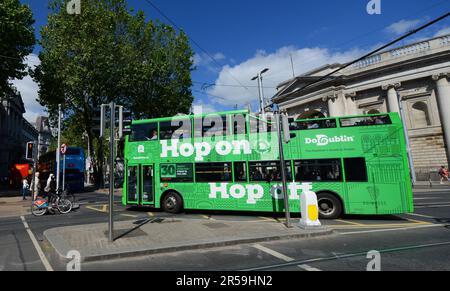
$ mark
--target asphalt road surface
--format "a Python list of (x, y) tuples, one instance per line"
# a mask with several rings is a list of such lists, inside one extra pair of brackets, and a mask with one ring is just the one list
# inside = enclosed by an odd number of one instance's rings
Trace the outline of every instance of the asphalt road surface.
[[(416, 213), (399, 216), (349, 216), (341, 219), (322, 222), (335, 230), (335, 234), (327, 237), (256, 244), (247, 244), (236, 246), (203, 250), (172, 253), (82, 264), (82, 270), (172, 270), (185, 271), (200, 270), (269, 270), (322, 271), (340, 270), (364, 271), (374, 257), (367, 255), (369, 251), (377, 251), (380, 255), (380, 270), (450, 270), (450, 190), (425, 190), (415, 194)], [(81, 207), (68, 215), (47, 215), (43, 217), (24, 216), (4, 218), (0, 219), (0, 270), (65, 270), (65, 266), (51, 259), (48, 255), (48, 247), (43, 241), (43, 231), (54, 227), (107, 222), (108, 218), (106, 204), (109, 198), (104, 194), (85, 193), (77, 196)], [(190, 212), (174, 216), (189, 219), (255, 221), (275, 220), (283, 222), (283, 216), (273, 216), (262, 213), (255, 214), (212, 212)], [(161, 217), (174, 217), (156, 210), (126, 208), (117, 203), (115, 207), (115, 220), (136, 220), (150, 216)]]

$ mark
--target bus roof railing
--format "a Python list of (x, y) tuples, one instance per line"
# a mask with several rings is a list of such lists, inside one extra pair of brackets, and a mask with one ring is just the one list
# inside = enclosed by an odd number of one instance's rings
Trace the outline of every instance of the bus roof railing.
[(384, 113), (370, 114), (354, 115), (335, 117), (328, 117), (309, 119), (295, 119), (295, 122), (315, 121), (334, 120), (349, 119), (356, 118), (360, 118), (375, 117), (380, 116), (393, 115), (398, 113), (392, 112), (388, 113)]
[(191, 119), (207, 117), (213, 115), (217, 115), (221, 116), (228, 115), (245, 114), (249, 114), (249, 110), (235, 110), (231, 111), (228, 111), (216, 112), (200, 114), (180, 115), (176, 115), (171, 117), (167, 117), (148, 119), (137, 120), (133, 120), (133, 124), (142, 124), (156, 122), (165, 122), (175, 120), (180, 120)]

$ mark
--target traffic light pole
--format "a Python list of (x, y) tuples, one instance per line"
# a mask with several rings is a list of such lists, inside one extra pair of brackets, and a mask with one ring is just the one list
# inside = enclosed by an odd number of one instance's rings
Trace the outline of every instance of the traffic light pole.
[(283, 141), (281, 129), (282, 128), (281, 119), (281, 115), (279, 111), (275, 112), (278, 136), (279, 150), (279, 156), (281, 168), (282, 181), (283, 195), (284, 204), (286, 220), (286, 225), (287, 229), (292, 227), (289, 207), (289, 197), (287, 189), (287, 183), (286, 164), (284, 158), (283, 145)]
[(109, 182), (109, 196), (110, 194), (109, 201), (109, 242), (114, 242), (114, 232), (113, 217), (114, 193), (114, 167), (115, 135), (115, 110), (116, 106), (114, 102), (111, 102), (109, 106), (110, 106), (110, 149)]

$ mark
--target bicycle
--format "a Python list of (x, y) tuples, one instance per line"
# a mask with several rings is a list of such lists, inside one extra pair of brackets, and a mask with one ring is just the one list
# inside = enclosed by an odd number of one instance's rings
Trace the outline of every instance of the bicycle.
[(41, 197), (39, 197), (34, 201), (33, 202), (31, 206), (31, 211), (34, 216), (42, 216), (46, 214), (48, 212), (53, 212), (53, 210), (57, 210), (58, 211), (62, 214), (66, 214), (72, 211), (73, 205), (71, 201), (65, 198), (58, 194), (56, 194), (56, 200), (54, 203), (50, 203), (48, 200)]

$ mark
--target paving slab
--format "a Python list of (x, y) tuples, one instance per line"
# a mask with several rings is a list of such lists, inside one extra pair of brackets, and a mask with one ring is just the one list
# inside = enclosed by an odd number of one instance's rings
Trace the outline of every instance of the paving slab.
[(107, 233), (108, 227), (107, 223), (63, 227), (49, 229), (44, 232), (44, 240), (52, 249), (58, 260), (66, 263), (66, 255), (73, 250), (79, 251), (83, 262), (104, 260), (127, 257), (218, 247), (240, 244), (279, 240), (295, 239), (329, 235), (334, 232), (326, 227), (304, 230), (296, 226), (289, 229), (282, 224), (275, 222), (235, 222), (223, 221), (183, 219), (151, 218), (144, 221), (124, 221), (115, 223), (115, 237), (119, 237), (113, 243), (109, 242)]

